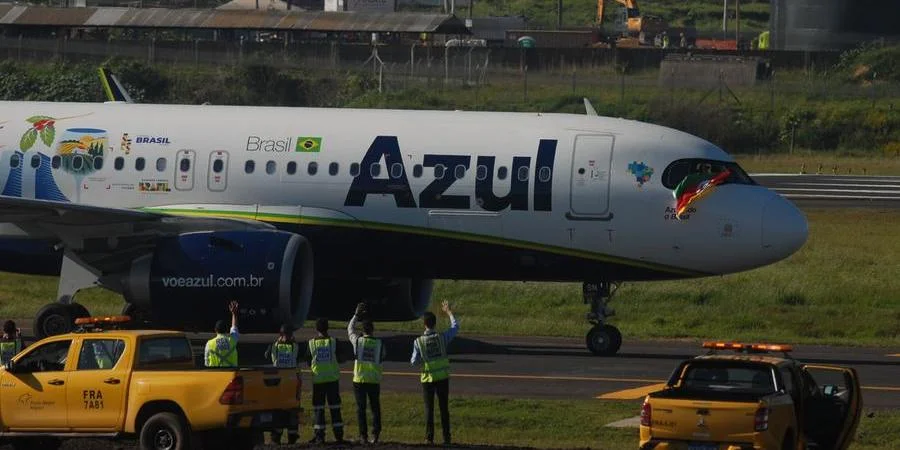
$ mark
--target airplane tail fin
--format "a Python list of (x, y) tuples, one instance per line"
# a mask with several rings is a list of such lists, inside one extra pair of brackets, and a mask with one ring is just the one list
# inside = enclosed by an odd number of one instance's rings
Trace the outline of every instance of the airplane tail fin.
[(103, 67), (99, 67), (99, 74), (104, 91), (108, 102), (116, 102), (135, 103), (131, 97), (116, 76), (110, 71)]

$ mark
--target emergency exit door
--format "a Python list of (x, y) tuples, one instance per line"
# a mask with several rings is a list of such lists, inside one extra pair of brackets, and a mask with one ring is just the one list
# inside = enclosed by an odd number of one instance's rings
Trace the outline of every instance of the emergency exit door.
[(191, 190), (194, 186), (194, 174), (195, 152), (192, 150), (178, 150), (176, 158), (176, 163), (175, 186), (176, 190)]
[(225, 190), (227, 186), (228, 162), (229, 162), (228, 153), (224, 151), (214, 151), (210, 154), (208, 174), (208, 187), (210, 191), (221, 192)]
[(570, 197), (570, 212), (567, 216), (572, 219), (593, 220), (607, 220), (611, 218), (609, 210), (609, 192), (611, 176), (611, 164), (614, 141), (613, 135), (577, 135), (573, 152)]

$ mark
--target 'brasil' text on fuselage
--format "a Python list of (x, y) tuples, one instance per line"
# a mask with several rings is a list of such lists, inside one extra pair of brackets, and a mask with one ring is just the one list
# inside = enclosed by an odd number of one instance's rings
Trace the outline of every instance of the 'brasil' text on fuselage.
[[(396, 136), (377, 136), (362, 159), (360, 165), (364, 169), (384, 161), (389, 177), (379, 178), (368, 170), (361, 170), (353, 180), (344, 203), (345, 206), (364, 206), (366, 196), (370, 194), (391, 194), (399, 208), (471, 209), (471, 197), (467, 195), (443, 195), (459, 177), (455, 173), (455, 167), (463, 166), (467, 172), (470, 168), (472, 155), (448, 155), (424, 154), (422, 166), (434, 168), (441, 166), (451, 173), (438, 175), (419, 193), (418, 204), (411, 189)], [(528, 211), (529, 176), (517, 176), (523, 168), (528, 174), (531, 168), (531, 157), (514, 156), (510, 173), (510, 190), (506, 196), (496, 196), (493, 187), (496, 157), (492, 156), (478, 156), (476, 162), (475, 192), (476, 204), (486, 211), (500, 211), (506, 209)], [(556, 154), (557, 140), (541, 139), (538, 146), (535, 169), (533, 211), (552, 211), (552, 188), (554, 164)], [(398, 171), (392, 169), (398, 165), (403, 169)]]

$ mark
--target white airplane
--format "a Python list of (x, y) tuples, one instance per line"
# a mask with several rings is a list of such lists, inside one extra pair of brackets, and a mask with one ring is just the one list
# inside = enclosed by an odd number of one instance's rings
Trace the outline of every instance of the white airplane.
[[(608, 322), (610, 297), (616, 282), (700, 277), (744, 271), (782, 260), (801, 248), (807, 237), (807, 221), (792, 203), (756, 183), (724, 151), (709, 142), (673, 129), (627, 120), (586, 115), (559, 114), (159, 105), (124, 103), (0, 102), (0, 271), (61, 276), (56, 300), (37, 312), (34, 329), (39, 337), (65, 332), (88, 310), (74, 301), (78, 290), (98, 285), (124, 295), (125, 312), (157, 325), (207, 330), (225, 313), (225, 299), (240, 300), (242, 332), (271, 331), (285, 321), (300, 326), (307, 317), (347, 318), (359, 301), (368, 301), (373, 320), (411, 320), (429, 307), (434, 279), (581, 281), (591, 310), (587, 347), (597, 355), (617, 353), (622, 334)], [(727, 180), (676, 219), (673, 188), (688, 175), (702, 169), (731, 173)]]

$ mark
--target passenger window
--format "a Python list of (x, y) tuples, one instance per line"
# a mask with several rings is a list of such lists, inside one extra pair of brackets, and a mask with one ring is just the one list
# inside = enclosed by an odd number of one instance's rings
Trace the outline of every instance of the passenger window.
[(370, 174), (372, 178), (379, 176), (381, 171), (381, 167), (380, 164), (372, 164), (370, 167)]
[(529, 167), (527, 166), (523, 166), (518, 169), (518, 174), (517, 176), (519, 181), (527, 181), (529, 177)]
[(224, 167), (224, 163), (222, 159), (218, 159), (214, 161), (213, 166), (213, 172), (216, 173), (221, 173)]
[(444, 176), (446, 171), (446, 167), (441, 164), (439, 164), (434, 167), (434, 177), (437, 179), (442, 179)]
[(423, 174), (423, 166), (420, 164), (415, 164), (413, 168), (413, 176), (416, 178), (420, 178)]
[(189, 342), (185, 337), (162, 337), (160, 338), (151, 338), (142, 340), (139, 347), (138, 356), (138, 365), (143, 367), (165, 363), (193, 363), (194, 361)]
[(143, 171), (145, 167), (145, 159), (142, 157), (138, 157), (135, 161), (135, 169), (138, 171)]
[(103, 158), (98, 156), (99, 157), (94, 157), (93, 161), (93, 165), (94, 169), (98, 171), (102, 169), (103, 165)]
[(113, 369), (121, 358), (125, 348), (125, 344), (124, 340), (116, 339), (86, 339), (83, 342), (78, 362), (77, 370), (109, 370)]
[(487, 177), (487, 173), (488, 171), (486, 166), (484, 165), (478, 165), (476, 171), (476, 178), (478, 181), (482, 181), (486, 179)]
[(792, 373), (787, 367), (781, 367), (780, 370), (782, 382), (782, 387), (784, 388), (785, 392), (794, 397), (794, 389), (793, 384)]
[(73, 170), (78, 171), (79, 171), (83, 168), (84, 164), (84, 159), (82, 155), (75, 155), (72, 160), (72, 166)]
[(266, 173), (271, 175), (275, 173), (277, 169), (277, 165), (275, 161), (269, 160), (266, 164)]
[(297, 167), (297, 163), (293, 161), (292, 161), (287, 164), (286, 171), (287, 175), (293, 175), (296, 173)]
[(40, 165), (41, 160), (40, 155), (34, 153), (31, 159), (31, 167), (34, 168), (38, 168)]
[(502, 166), (498, 169), (497, 178), (500, 180), (504, 180), (506, 179), (508, 174), (508, 170), (506, 166)]
[(354, 177), (358, 176), (360, 171), (360, 167), (359, 163), (352, 163), (350, 167), (350, 174), (353, 178)]
[(540, 168), (538, 177), (541, 182), (545, 182), (549, 181), (551, 177), (551, 173), (552, 173), (550, 168), (545, 166)]
[(166, 170), (167, 162), (166, 158), (158, 158), (156, 162), (156, 169), (158, 172), (162, 172)]
[(11, 168), (15, 168), (19, 167), (20, 163), (20, 156), (17, 154), (13, 154), (10, 158), (10, 166)]
[(71, 344), (71, 340), (63, 340), (44, 344), (35, 348), (17, 361), (16, 365), (22, 367), (31, 372), (52, 372), (64, 370), (69, 350)]
[(59, 155), (55, 155), (51, 160), (51, 167), (54, 169), (58, 169), (61, 165), (61, 158)]
[(456, 165), (454, 175), (457, 180), (464, 178), (466, 171), (466, 167), (463, 165)]
[(390, 173), (391, 177), (396, 179), (399, 178), (403, 175), (403, 165), (400, 163), (395, 163), (391, 165)]
[(317, 162), (313, 161), (308, 164), (308, 169), (307, 171), (309, 175), (313, 175), (317, 174), (318, 166)]
[(255, 167), (255, 162), (252, 160), (247, 160), (245, 163), (245, 173), (250, 174), (254, 173)]
[(339, 170), (339, 165), (337, 162), (333, 162), (329, 164), (329, 175), (334, 176), (338, 174)]
[(191, 162), (189, 158), (182, 158), (180, 162), (180, 171), (183, 172), (187, 172), (190, 170)]
[(114, 166), (115, 170), (122, 170), (124, 166), (125, 161), (123, 157), (116, 157), (114, 161)]

